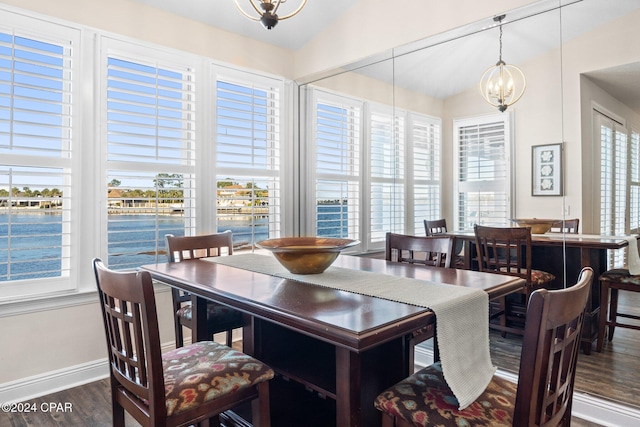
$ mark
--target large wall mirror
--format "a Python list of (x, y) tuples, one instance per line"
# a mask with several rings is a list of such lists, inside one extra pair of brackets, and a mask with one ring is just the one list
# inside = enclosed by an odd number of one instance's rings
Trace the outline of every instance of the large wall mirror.
[[(630, 147), (640, 145), (640, 0), (539, 1), (522, 9), (506, 12), (501, 27), (494, 17), (386, 52), (306, 81), (301, 86), (301, 181), (304, 188), (302, 234), (330, 234), (336, 225), (326, 212), (339, 213), (339, 232), (361, 239), (363, 253), (382, 249), (385, 231), (424, 235), (423, 219), (446, 218), (452, 230), (467, 230), (475, 224), (509, 225), (512, 218), (580, 218), (580, 232), (601, 235), (638, 233), (640, 204), (640, 183), (636, 183), (639, 153), (629, 148), (628, 158), (614, 156), (609, 164), (603, 135), (625, 135)], [(624, 354), (593, 353), (581, 356), (577, 390), (640, 409), (636, 398), (640, 376), (636, 368), (624, 364)], [(502, 112), (484, 100), (478, 85), (485, 70), (498, 62), (500, 51), (505, 62), (520, 67), (526, 78), (526, 89), (522, 98)], [(510, 372), (518, 368), (514, 340), (491, 339), (496, 365)], [(568, 257), (566, 248), (559, 248), (564, 270), (558, 273), (561, 285), (575, 281), (579, 259)], [(605, 174), (630, 168), (625, 193), (608, 193)], [(616, 332), (617, 345), (607, 347), (624, 353), (624, 332)], [(541, 185), (541, 174), (552, 177)]]

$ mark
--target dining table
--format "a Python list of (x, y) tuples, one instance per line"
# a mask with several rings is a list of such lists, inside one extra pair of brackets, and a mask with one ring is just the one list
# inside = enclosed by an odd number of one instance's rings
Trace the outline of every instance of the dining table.
[[(381, 415), (373, 406), (374, 399), (380, 392), (411, 374), (413, 367), (409, 366), (411, 347), (409, 343), (416, 331), (437, 327), (436, 317), (430, 308), (393, 300), (339, 290), (306, 282), (304, 278), (289, 279), (200, 259), (144, 265), (141, 269), (149, 272), (154, 279), (193, 294), (194, 314), (193, 340), (210, 340), (206, 333), (206, 301), (215, 301), (241, 311), (247, 320), (243, 329), (243, 351), (270, 365), (277, 374), (279, 391), (271, 393), (272, 423), (275, 427), (291, 425), (320, 426), (378, 426), (381, 422)], [(524, 281), (519, 278), (467, 270), (398, 263), (366, 257), (341, 254), (331, 267), (369, 272), (378, 275), (410, 278), (418, 281), (476, 289), (487, 293), (490, 300), (523, 289)]]
[[(576, 283), (579, 273), (583, 267), (590, 267), (594, 270), (594, 274), (583, 327), (581, 346), (585, 354), (590, 354), (593, 342), (597, 337), (598, 322), (600, 310), (600, 285), (598, 277), (608, 269), (607, 255), (609, 250), (623, 249), (629, 245), (629, 238), (639, 236), (603, 236), (588, 234), (575, 234), (547, 232), (543, 234), (532, 234), (532, 268), (542, 270), (553, 274), (556, 279), (549, 284), (549, 289), (559, 289)], [(463, 241), (464, 269), (477, 269), (474, 262), (475, 254), (475, 235), (472, 229), (462, 231), (450, 231), (445, 234)]]

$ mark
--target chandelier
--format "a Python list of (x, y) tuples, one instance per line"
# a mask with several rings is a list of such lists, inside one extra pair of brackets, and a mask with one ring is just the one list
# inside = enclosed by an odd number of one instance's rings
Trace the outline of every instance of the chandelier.
[(277, 11), (280, 5), (286, 2), (288, 0), (248, 0), (258, 16), (254, 16), (244, 11), (237, 0), (234, 0), (237, 8), (243, 15), (252, 20), (261, 22), (265, 28), (269, 29), (269, 30), (276, 26), (279, 21), (292, 17), (299, 13), (306, 4), (307, 0), (303, 0), (299, 7), (293, 12), (287, 15), (280, 17), (277, 15)]
[(480, 80), (480, 88), (483, 98), (490, 104), (498, 108), (499, 111), (504, 112), (511, 105), (518, 101), (522, 96), (526, 87), (526, 80), (522, 71), (516, 66), (506, 64), (502, 59), (502, 21), (506, 15), (501, 15), (493, 18), (495, 22), (499, 22), (500, 35), (499, 54), (499, 61), (485, 71)]

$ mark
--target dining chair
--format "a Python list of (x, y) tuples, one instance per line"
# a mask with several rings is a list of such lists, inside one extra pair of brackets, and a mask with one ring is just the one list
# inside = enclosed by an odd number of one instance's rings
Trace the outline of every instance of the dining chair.
[[(385, 261), (415, 264), (438, 267), (450, 268), (453, 250), (453, 238), (441, 236), (427, 236), (427, 237), (398, 234), (386, 232)], [(414, 369), (415, 356), (414, 351), (416, 345), (427, 340), (435, 337), (435, 332), (434, 325), (430, 324), (415, 331), (410, 335), (408, 343), (409, 351), (409, 370), (411, 373)], [(434, 356), (435, 360), (439, 360), (438, 348), (437, 344), (434, 340)]]
[(162, 354), (154, 291), (150, 272), (126, 272), (110, 270), (96, 257), (93, 265), (103, 318), (108, 351), (113, 421), (114, 426), (125, 427), (125, 410), (143, 426), (179, 426), (193, 424), (207, 420), (219, 426), (219, 413), (251, 401), (253, 426), (270, 426), (269, 398), (269, 380), (274, 377), (274, 371), (258, 360), (232, 348), (212, 341), (200, 341)]
[(601, 352), (604, 344), (605, 332), (607, 332), (608, 341), (612, 341), (615, 329), (615, 327), (627, 328), (636, 330), (640, 330), (640, 324), (634, 324), (618, 322), (618, 317), (640, 321), (640, 316), (628, 313), (622, 313), (618, 311), (618, 301), (619, 291), (640, 292), (640, 275), (632, 275), (628, 269), (612, 269), (602, 274), (599, 279), (600, 283), (600, 309), (596, 351)]
[[(232, 231), (228, 230), (220, 233), (192, 236), (174, 236), (170, 234), (165, 235), (168, 258), (168, 262), (181, 262), (188, 259), (195, 259), (205, 257), (220, 256), (225, 249), (228, 255), (233, 255)], [(207, 336), (212, 336), (217, 333), (226, 332), (226, 346), (232, 346), (232, 330), (243, 326), (242, 314), (238, 311), (211, 301), (207, 301), (206, 314)], [(184, 346), (183, 326), (193, 330), (193, 296), (186, 292), (172, 287), (172, 296), (174, 320), (176, 347)]]
[(579, 218), (573, 219), (567, 219), (555, 221), (551, 226), (550, 232), (559, 233), (574, 234), (578, 234), (579, 224)]
[(453, 251), (453, 238), (441, 236), (427, 236), (427, 237), (407, 235), (386, 232), (385, 258), (387, 261), (402, 262), (450, 268), (451, 264)]
[(490, 322), (490, 328), (501, 331), (503, 337), (508, 332), (522, 335), (529, 297), (534, 290), (545, 286), (556, 278), (553, 274), (532, 268), (532, 244), (530, 227), (490, 227), (482, 226), (475, 224), (474, 229), (479, 271), (515, 276), (525, 279), (525, 286), (517, 299), (518, 294), (501, 297), (496, 300), (490, 302), (490, 320), (498, 318), (500, 323)]
[(495, 375), (483, 393), (470, 405), (463, 409), (458, 409), (458, 403), (443, 377), (441, 363), (437, 362), (419, 371), (382, 392), (375, 400), (375, 407), (383, 413), (383, 427), (437, 426), (528, 426), (545, 427), (570, 425), (576, 366), (581, 340), (581, 331), (593, 276), (591, 267), (584, 267), (579, 275), (576, 285), (560, 290), (537, 289), (531, 295), (523, 340), (517, 384)]
[(432, 236), (445, 233), (447, 232), (447, 228), (446, 219), (442, 218), (443, 219), (431, 220), (423, 220), (425, 229), (426, 236)]
[[(447, 227), (446, 219), (442, 218), (443, 219), (431, 220), (423, 220), (425, 229), (426, 236), (435, 236), (447, 233), (448, 230)], [(455, 268), (464, 268), (464, 254), (463, 256), (464, 242), (459, 239), (454, 239), (454, 254), (453, 263)]]

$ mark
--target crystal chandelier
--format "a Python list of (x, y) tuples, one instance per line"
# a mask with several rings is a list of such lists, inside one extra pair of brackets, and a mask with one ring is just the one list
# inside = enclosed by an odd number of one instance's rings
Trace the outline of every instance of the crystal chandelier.
[(500, 38), (499, 61), (484, 72), (480, 81), (480, 88), (483, 98), (490, 104), (498, 108), (499, 111), (503, 112), (511, 105), (518, 101), (522, 96), (526, 87), (526, 80), (522, 71), (516, 66), (506, 64), (502, 59), (502, 21), (506, 15), (502, 15), (494, 17), (494, 21), (499, 22)]
[(288, 0), (248, 0), (258, 16), (254, 16), (244, 11), (240, 5), (238, 0), (234, 0), (237, 8), (243, 15), (252, 20), (261, 22), (265, 28), (270, 29), (276, 26), (279, 21), (292, 17), (299, 13), (306, 4), (307, 0), (303, 0), (298, 8), (293, 12), (287, 15), (280, 17), (277, 15), (277, 11), (280, 5), (286, 2)]

